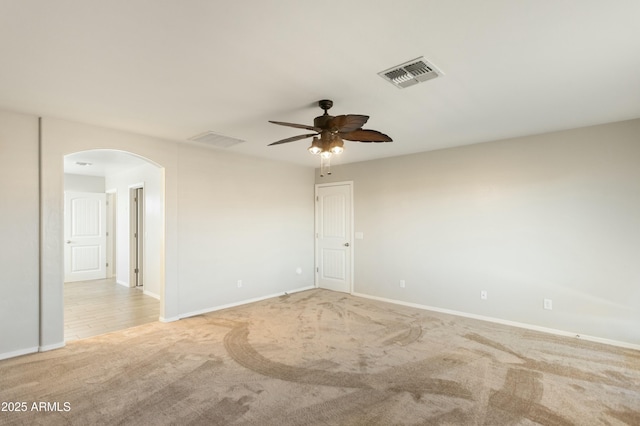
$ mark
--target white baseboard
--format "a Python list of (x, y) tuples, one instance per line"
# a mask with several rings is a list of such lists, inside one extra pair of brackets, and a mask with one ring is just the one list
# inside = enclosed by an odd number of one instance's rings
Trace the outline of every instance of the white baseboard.
[(361, 293), (353, 293), (352, 295), (360, 297), (400, 305), (458, 316), (496, 323), (526, 329), (557, 335), (606, 344), (614, 346), (637, 350), (640, 350), (640, 345), (631, 343), (593, 336), (585, 335), (579, 333), (538, 326), (530, 324), (517, 322), (458, 311), (440, 308), (424, 305), (379, 297)]
[(116, 280), (116, 283), (120, 285), (128, 288), (129, 286), (130, 285), (126, 282), (120, 280)]
[(309, 286), (305, 287), (299, 288), (284, 292), (273, 294), (245, 300), (228, 304), (186, 313), (179, 315), (180, 319), (191, 317), (208, 313), (229, 308), (243, 305), (260, 301), (285, 295), (313, 289), (316, 287), (314, 286)]
[(53, 344), (41, 346), (39, 348), (39, 352), (44, 352), (61, 348), (65, 346), (65, 342), (63, 341), (61, 342), (60, 342)]
[(176, 321), (180, 320), (181, 317), (177, 316), (173, 317), (170, 317), (166, 318), (161, 316), (159, 319), (160, 322), (167, 323)]
[(37, 346), (35, 347), (31, 347), (14, 351), (2, 353), (0, 353), (0, 360), (2, 360), (20, 356), (32, 353), (34, 353), (38, 352), (38, 348)]
[(149, 291), (143, 289), (143, 294), (154, 298), (158, 300), (160, 300), (160, 296), (156, 294)]

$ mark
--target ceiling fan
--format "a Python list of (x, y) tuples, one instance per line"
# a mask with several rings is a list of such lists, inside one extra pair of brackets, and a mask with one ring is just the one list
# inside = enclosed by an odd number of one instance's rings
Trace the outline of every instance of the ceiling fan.
[(393, 142), (388, 135), (375, 130), (363, 129), (362, 127), (368, 120), (370, 116), (349, 114), (349, 115), (330, 116), (327, 111), (334, 105), (332, 100), (320, 100), (317, 105), (324, 110), (324, 114), (315, 118), (313, 126), (277, 121), (269, 121), (270, 123), (313, 131), (312, 133), (290, 137), (270, 144), (269, 146), (282, 144), (313, 137), (311, 145), (308, 149), (310, 153), (321, 156), (321, 176), (324, 176), (325, 170), (330, 175), (330, 157), (342, 153), (344, 149), (344, 140), (369, 143), (374, 142)]

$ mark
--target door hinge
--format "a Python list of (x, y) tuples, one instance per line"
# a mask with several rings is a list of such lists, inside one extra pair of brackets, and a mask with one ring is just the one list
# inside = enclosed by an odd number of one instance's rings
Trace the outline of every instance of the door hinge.
[(107, 267), (109, 267), (109, 263), (107, 261), (106, 266)]
[(106, 236), (109, 236), (109, 232), (106, 232)]
[(319, 267), (317, 267), (316, 270), (316, 272), (320, 273), (319, 272)]
[(137, 268), (135, 268), (134, 271), (134, 273), (138, 274), (139, 273), (139, 269)]

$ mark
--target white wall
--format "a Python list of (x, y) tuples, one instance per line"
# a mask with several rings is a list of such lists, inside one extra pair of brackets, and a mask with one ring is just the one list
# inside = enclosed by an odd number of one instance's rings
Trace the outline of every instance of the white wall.
[(38, 142), (38, 121), (36, 117), (0, 111), (0, 287), (0, 359), (25, 353), (36, 351), (39, 344), (38, 312), (39, 274), (39, 207)]
[[(203, 311), (213, 307), (314, 285), (313, 263), (314, 251), (313, 170), (293, 165), (256, 158), (229, 154), (225, 151), (208, 149), (193, 145), (181, 145), (179, 151), (179, 164), (180, 176), (178, 189), (179, 223), (179, 248), (180, 312), (188, 314)], [(296, 275), (296, 268), (302, 268), (302, 275)], [(237, 280), (242, 280), (242, 288), (237, 287)]]
[[(355, 232), (364, 232), (364, 240), (355, 240), (355, 292), (369, 295), (640, 345), (640, 120), (617, 123), (334, 167), (332, 177), (316, 178), (317, 183), (354, 180)], [(543, 298), (553, 299), (553, 311), (543, 309)], [(480, 300), (481, 289), (488, 292), (488, 300)], [(406, 280), (406, 289), (399, 288), (400, 279)]]
[(64, 173), (64, 190), (67, 191), (82, 192), (101, 193), (105, 193), (105, 178), (100, 176), (92, 176)]
[(115, 189), (117, 214), (116, 225), (116, 280), (120, 285), (130, 286), (130, 205), (129, 192), (132, 185), (144, 184), (144, 202), (145, 220), (143, 270), (144, 293), (160, 299), (161, 287), (161, 272), (163, 267), (162, 250), (162, 240), (164, 221), (164, 197), (162, 183), (162, 170), (157, 166), (149, 163), (115, 174), (106, 176), (106, 186), (110, 192)]

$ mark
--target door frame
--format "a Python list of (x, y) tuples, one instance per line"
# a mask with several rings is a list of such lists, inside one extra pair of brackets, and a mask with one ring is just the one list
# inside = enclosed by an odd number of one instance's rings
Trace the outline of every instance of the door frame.
[[(133, 200), (138, 189), (142, 189), (143, 197), (147, 197), (146, 196), (145, 186), (144, 182), (128, 185), (129, 193), (129, 248), (129, 288), (141, 287), (144, 291), (144, 278), (146, 255), (145, 257), (146, 241), (145, 235), (146, 233), (146, 226), (145, 222), (146, 216), (145, 212), (146, 204), (144, 198), (142, 201), (142, 213), (133, 210)], [(142, 217), (142, 233), (135, 238), (132, 231), (132, 223)], [(140, 276), (136, 276), (137, 272), (135, 271), (134, 258), (137, 256), (141, 257), (142, 261), (138, 263), (140, 267), (138, 272)], [(141, 243), (142, 249), (139, 254), (139, 246), (138, 241), (142, 241)], [(137, 286), (138, 278), (142, 281), (142, 286)]]
[(322, 188), (334, 186), (349, 186), (350, 208), (350, 217), (346, 219), (350, 222), (350, 233), (349, 237), (351, 242), (349, 247), (350, 265), (350, 270), (348, 273), (350, 279), (349, 294), (354, 294), (355, 279), (354, 268), (355, 261), (354, 260), (354, 234), (354, 198), (353, 181), (341, 181), (339, 182), (333, 182), (329, 183), (315, 184), (314, 193), (314, 213), (315, 217), (314, 224), (314, 287), (319, 288), (319, 266), (320, 261), (319, 250), (319, 220), (320, 216), (318, 211), (319, 207), (319, 197), (318, 192), (319, 188)]
[(107, 279), (116, 277), (117, 240), (116, 242), (117, 232), (117, 189), (111, 189), (106, 191), (107, 203), (107, 248), (106, 246), (107, 254)]

